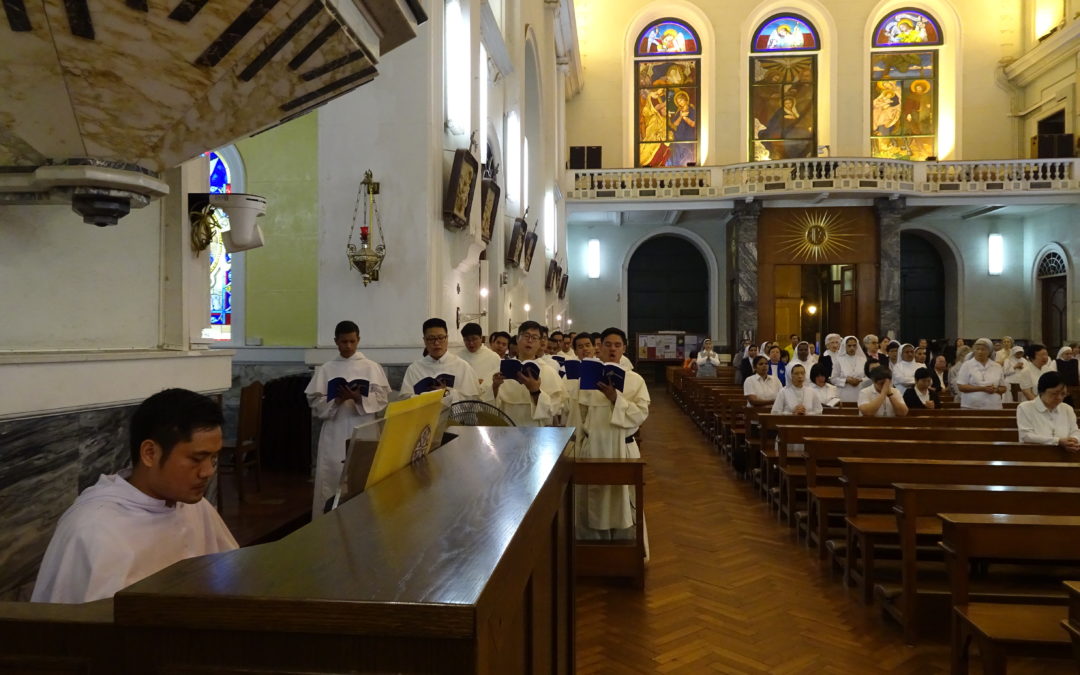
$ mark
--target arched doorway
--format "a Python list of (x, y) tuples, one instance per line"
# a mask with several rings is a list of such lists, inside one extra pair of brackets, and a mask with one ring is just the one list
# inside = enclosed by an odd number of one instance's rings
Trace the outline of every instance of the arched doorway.
[(1052, 355), (1066, 342), (1068, 329), (1067, 312), (1067, 264), (1063, 256), (1055, 251), (1050, 251), (1043, 256), (1039, 263), (1036, 274), (1040, 288), (1040, 299), (1042, 323), (1041, 329), (1042, 341), (1050, 350)]
[[(901, 236), (901, 315), (900, 338), (904, 341), (913, 343), (921, 337), (932, 341), (946, 336), (946, 295), (945, 270), (941, 255), (932, 243), (918, 234), (903, 232)], [(881, 327), (885, 330), (891, 327)]]
[(659, 235), (644, 242), (633, 253), (627, 268), (628, 333), (632, 342), (636, 333), (669, 330), (681, 330), (691, 334), (705, 335), (709, 330), (709, 304), (710, 300), (709, 271), (706, 260), (696, 246), (686, 239), (673, 235)]

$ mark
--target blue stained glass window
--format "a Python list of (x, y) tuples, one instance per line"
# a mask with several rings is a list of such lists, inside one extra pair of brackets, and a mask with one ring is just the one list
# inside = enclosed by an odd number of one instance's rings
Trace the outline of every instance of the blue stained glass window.
[(905, 9), (893, 13), (887, 16), (880, 21), (874, 33), (873, 47), (899, 47), (917, 45), (941, 45), (943, 41), (942, 33), (938, 24), (934, 18), (923, 12), (913, 9)]
[[(210, 325), (218, 329), (213, 332), (215, 339), (230, 339), (230, 328), (232, 321), (232, 262), (231, 255), (225, 249), (219, 230), (215, 235), (208, 250), (210, 255)], [(223, 158), (212, 151), (205, 154), (210, 161), (209, 182), (209, 192), (213, 194), (228, 194), (232, 192), (232, 184), (230, 170)], [(217, 216), (222, 228), (228, 229), (228, 216), (219, 210)]]
[(701, 54), (701, 46), (700, 41), (695, 31), (690, 26), (679, 20), (671, 18), (657, 20), (645, 28), (639, 36), (635, 56), (648, 56), (658, 54)]
[(817, 32), (809, 20), (801, 16), (789, 14), (782, 14), (771, 17), (763, 22), (755, 34), (751, 50), (755, 52), (804, 51), (818, 50), (820, 46)]

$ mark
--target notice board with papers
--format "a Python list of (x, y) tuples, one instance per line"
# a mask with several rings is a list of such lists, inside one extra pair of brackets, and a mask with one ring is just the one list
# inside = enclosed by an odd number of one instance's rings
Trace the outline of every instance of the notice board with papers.
[(655, 333), (637, 333), (636, 338), (636, 357), (638, 362), (657, 361), (683, 361), (689, 354), (698, 350), (703, 336), (695, 335), (689, 335), (683, 332), (659, 332)]

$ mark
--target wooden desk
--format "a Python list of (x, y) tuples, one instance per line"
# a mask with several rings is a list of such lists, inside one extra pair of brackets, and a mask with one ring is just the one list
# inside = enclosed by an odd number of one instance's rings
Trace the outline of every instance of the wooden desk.
[[(572, 458), (564, 452), (573, 430), (557, 428), (468, 428), (454, 429), (461, 436), (429, 456), (424, 463), (404, 469), (332, 512), (278, 542), (180, 562), (118, 593), (107, 608), (91, 613), (81, 606), (0, 603), (0, 666), (29, 670), (46, 660), (51, 672), (96, 674), (168, 672), (188, 675), (231, 672), (242, 667), (248, 672), (567, 673), (574, 671), (573, 543)], [(63, 664), (51, 663), (63, 653)]]

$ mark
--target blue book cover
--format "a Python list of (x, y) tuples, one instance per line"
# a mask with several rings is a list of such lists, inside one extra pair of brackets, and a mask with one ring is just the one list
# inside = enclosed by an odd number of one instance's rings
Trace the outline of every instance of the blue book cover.
[(369, 396), (370, 386), (369, 380), (359, 379), (348, 381), (341, 377), (337, 377), (327, 382), (327, 399), (331, 401), (337, 398), (341, 387), (346, 387), (354, 392), (357, 391), (363, 396)]
[(597, 383), (601, 382), (614, 387), (619, 391), (624, 391), (625, 371), (616, 364), (606, 364), (599, 361), (590, 359), (580, 362), (580, 382), (579, 389), (584, 390), (594, 390), (598, 389)]
[(449, 388), (453, 388), (455, 380), (455, 376), (451, 374), (441, 374), (434, 377), (426, 377), (417, 382), (414, 386), (414, 393), (419, 394), (431, 391), (435, 388), (442, 386)]
[(564, 364), (564, 371), (567, 380), (579, 380), (581, 373), (581, 361), (573, 360), (566, 360)]
[(516, 380), (519, 373), (524, 372), (535, 379), (540, 379), (540, 369), (538, 365), (531, 361), (522, 362), (515, 359), (505, 359), (500, 364), (500, 373), (507, 379)]

